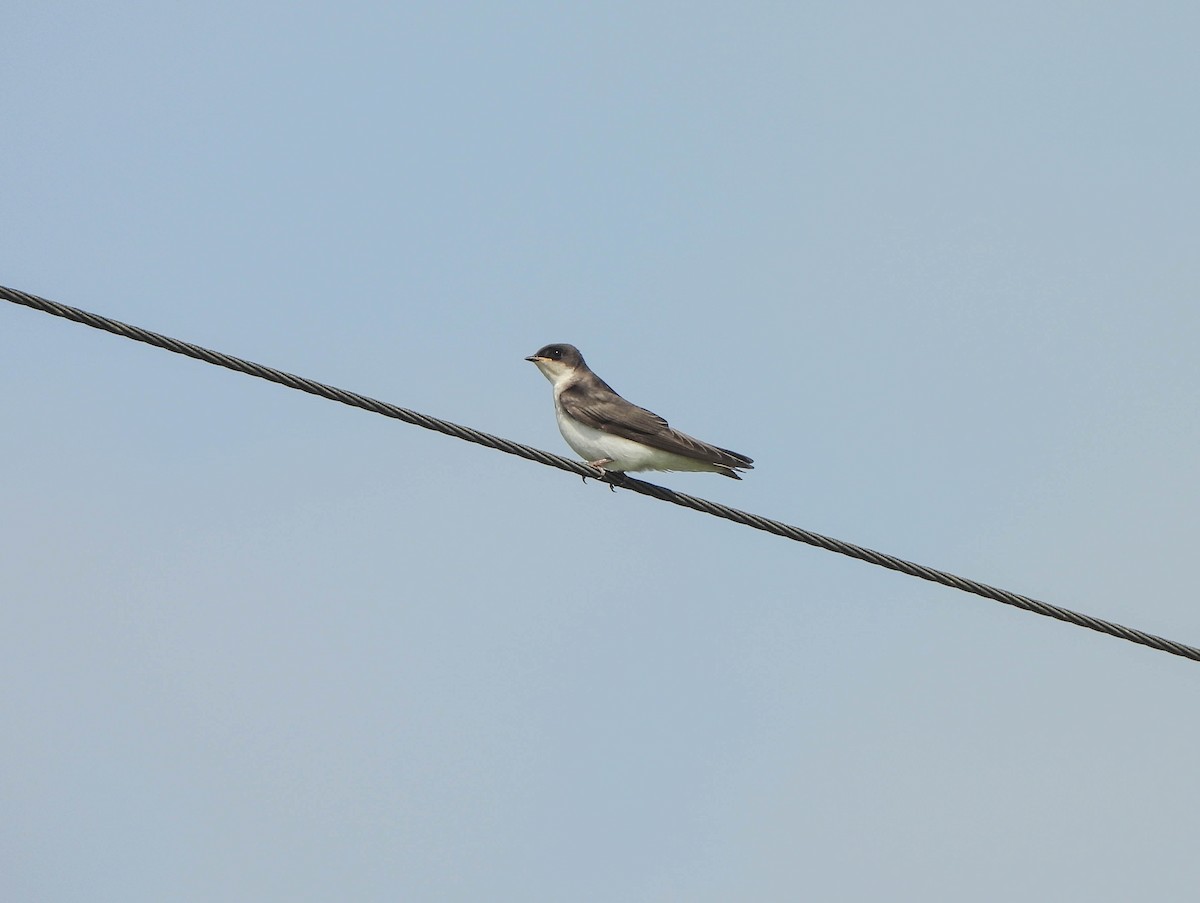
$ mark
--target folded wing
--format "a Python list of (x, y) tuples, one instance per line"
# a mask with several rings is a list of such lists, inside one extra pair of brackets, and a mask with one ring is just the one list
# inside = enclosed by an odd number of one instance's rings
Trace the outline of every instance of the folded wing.
[(671, 428), (665, 419), (626, 400), (603, 384), (607, 392), (597, 392), (593, 386), (587, 391), (581, 384), (564, 389), (558, 400), (568, 414), (585, 425), (658, 449), (709, 463), (744, 469), (752, 469), (753, 460), (736, 452), (708, 444)]

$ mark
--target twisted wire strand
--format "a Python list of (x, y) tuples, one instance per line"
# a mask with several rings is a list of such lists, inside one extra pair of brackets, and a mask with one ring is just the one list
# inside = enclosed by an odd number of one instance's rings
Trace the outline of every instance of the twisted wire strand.
[(1185, 658), (1200, 662), (1199, 648), (1021, 595), (738, 509), (619, 474), (608, 473), (580, 462), (467, 427), (216, 351), (14, 289), (0, 286), (1, 299), (209, 363), (480, 445), (650, 497), (885, 568)]

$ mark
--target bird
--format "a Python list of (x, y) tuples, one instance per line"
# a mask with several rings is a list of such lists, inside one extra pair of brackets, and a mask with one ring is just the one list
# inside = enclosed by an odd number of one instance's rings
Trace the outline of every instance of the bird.
[(670, 427), (665, 419), (624, 399), (589, 368), (579, 350), (574, 345), (560, 343), (547, 345), (524, 359), (535, 364), (552, 385), (558, 427), (567, 444), (590, 465), (614, 473), (649, 471), (710, 472), (740, 480), (739, 471), (752, 469), (753, 459), (739, 453), (703, 442)]

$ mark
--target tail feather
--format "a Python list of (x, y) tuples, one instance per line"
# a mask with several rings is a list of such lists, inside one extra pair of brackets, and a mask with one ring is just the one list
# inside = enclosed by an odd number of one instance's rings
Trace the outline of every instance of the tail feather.
[(723, 455), (714, 463), (734, 468), (745, 470), (753, 469), (753, 459), (734, 451), (728, 449), (717, 447), (713, 447)]

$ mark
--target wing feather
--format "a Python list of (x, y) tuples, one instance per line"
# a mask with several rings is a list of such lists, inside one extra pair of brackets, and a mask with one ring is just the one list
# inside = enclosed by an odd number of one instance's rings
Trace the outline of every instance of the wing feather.
[(710, 445), (669, 427), (668, 422), (660, 416), (627, 401), (597, 378), (598, 385), (585, 386), (581, 382), (566, 388), (559, 394), (559, 402), (568, 414), (585, 425), (662, 450), (709, 463), (752, 470), (752, 459), (733, 451)]

